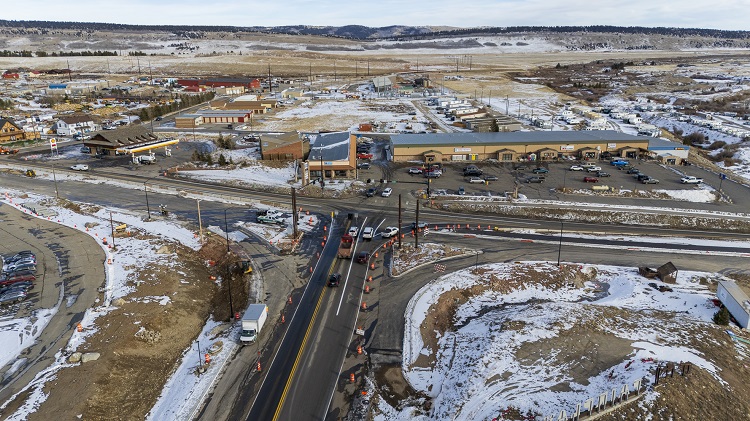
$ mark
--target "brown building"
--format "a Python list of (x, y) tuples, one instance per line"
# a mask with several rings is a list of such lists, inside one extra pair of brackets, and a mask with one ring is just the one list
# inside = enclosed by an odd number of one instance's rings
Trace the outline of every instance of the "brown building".
[(260, 148), (262, 159), (267, 160), (288, 160), (303, 159), (310, 152), (310, 144), (308, 140), (305, 136), (301, 136), (296, 132), (290, 132), (278, 135), (272, 135), (264, 134), (260, 136)]
[(23, 140), (27, 139), (26, 133), (13, 121), (8, 119), (0, 118), (0, 143), (10, 142), (14, 141)]
[(239, 110), (251, 112), (255, 114), (264, 114), (278, 107), (278, 104), (276, 100), (244, 100), (243, 97), (239, 97), (233, 100), (221, 99), (209, 102), (209, 107), (214, 110), (231, 111), (239, 111)]
[(116, 154), (126, 154), (135, 149), (139, 149), (145, 147), (154, 148), (176, 143), (176, 141), (163, 141), (149, 131), (147, 127), (140, 125), (133, 125), (111, 130), (107, 130), (97, 133), (90, 139), (84, 141), (83, 144), (91, 149), (91, 154), (101, 154), (105, 155)]
[(208, 111), (198, 111), (202, 118), (203, 123), (209, 124), (216, 123), (242, 123), (249, 122), (251, 117), (252, 112), (247, 110), (236, 111), (230, 110), (210, 110)]
[(395, 135), (391, 137), (392, 161), (397, 162), (420, 160), (427, 162), (455, 161), (454, 162), (494, 159), (503, 162), (550, 160), (572, 157), (580, 159), (597, 159), (603, 154), (629, 158), (633, 158), (647, 152), (650, 138), (629, 135), (613, 131), (535, 131), (530, 132), (449, 133), (435, 134), (411, 134)]
[(183, 114), (175, 117), (175, 128), (187, 129), (191, 129), (195, 128), (199, 126), (203, 123), (203, 116), (196, 114)]

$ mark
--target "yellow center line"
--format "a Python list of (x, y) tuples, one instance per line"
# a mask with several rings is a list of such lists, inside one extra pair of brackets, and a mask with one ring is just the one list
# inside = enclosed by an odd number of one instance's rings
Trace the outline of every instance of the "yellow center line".
[[(314, 324), (321, 304), (324, 296), (325, 296), (328, 289), (324, 285), (324, 289), (321, 293), (303, 339), (302, 345), (299, 350), (283, 391), (282, 396), (276, 409), (272, 420), (277, 421), (284, 403), (293, 379), (301, 357), (304, 352), (311, 330)], [(334, 260), (329, 269), (327, 277), (329, 276), (335, 266), (336, 260)]]

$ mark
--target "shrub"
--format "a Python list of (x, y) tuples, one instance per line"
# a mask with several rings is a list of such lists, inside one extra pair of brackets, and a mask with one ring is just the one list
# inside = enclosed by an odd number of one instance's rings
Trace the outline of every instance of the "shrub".
[(712, 150), (716, 150), (724, 147), (725, 145), (726, 147), (726, 142), (722, 141), (714, 141), (709, 145), (707, 149)]
[(717, 325), (727, 326), (729, 323), (730, 319), (730, 315), (727, 308), (723, 306), (722, 307), (722, 308), (716, 312), (713, 318), (714, 323), (719, 324)]

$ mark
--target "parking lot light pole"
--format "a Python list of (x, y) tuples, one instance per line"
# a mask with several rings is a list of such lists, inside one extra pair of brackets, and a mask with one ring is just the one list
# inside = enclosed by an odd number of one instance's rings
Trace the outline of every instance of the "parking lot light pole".
[(158, 177), (158, 173), (157, 176), (152, 177), (144, 181), (144, 190), (146, 199), (147, 211), (147, 220), (151, 219), (149, 202), (148, 198), (147, 183), (154, 179), (154, 178)]
[(227, 265), (227, 280), (229, 297), (230, 313), (230, 320), (232, 319), (234, 314), (231, 284), (232, 275), (230, 271), (229, 261), (230, 247), (229, 239), (228, 234), (227, 211), (232, 208), (225, 208), (224, 212), (225, 228), (226, 243)]
[(559, 242), (558, 253), (558, 257), (557, 264), (558, 268), (560, 267), (561, 253), (561, 249), (563, 233), (563, 222), (564, 221), (560, 220), (561, 227), (560, 231)]

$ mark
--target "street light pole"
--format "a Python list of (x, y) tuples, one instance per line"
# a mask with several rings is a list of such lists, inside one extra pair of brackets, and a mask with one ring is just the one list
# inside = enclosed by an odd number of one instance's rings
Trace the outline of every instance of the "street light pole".
[(144, 189), (146, 198), (147, 210), (147, 216), (148, 214), (147, 220), (149, 220), (151, 219), (150, 212), (149, 200), (148, 199), (147, 184), (148, 180), (144, 182)]
[(226, 242), (227, 264), (227, 275), (228, 279), (227, 279), (229, 298), (230, 312), (229, 316), (231, 321), (234, 314), (231, 284), (232, 275), (230, 271), (229, 262), (230, 246), (228, 234), (227, 211), (231, 208), (227, 208), (224, 210), (225, 230)]
[(324, 190), (324, 183), (325, 173), (323, 167), (324, 162), (323, 161), (323, 157), (322, 153), (323, 151), (323, 147), (322, 144), (319, 148), (320, 160), (321, 181), (321, 190)]

